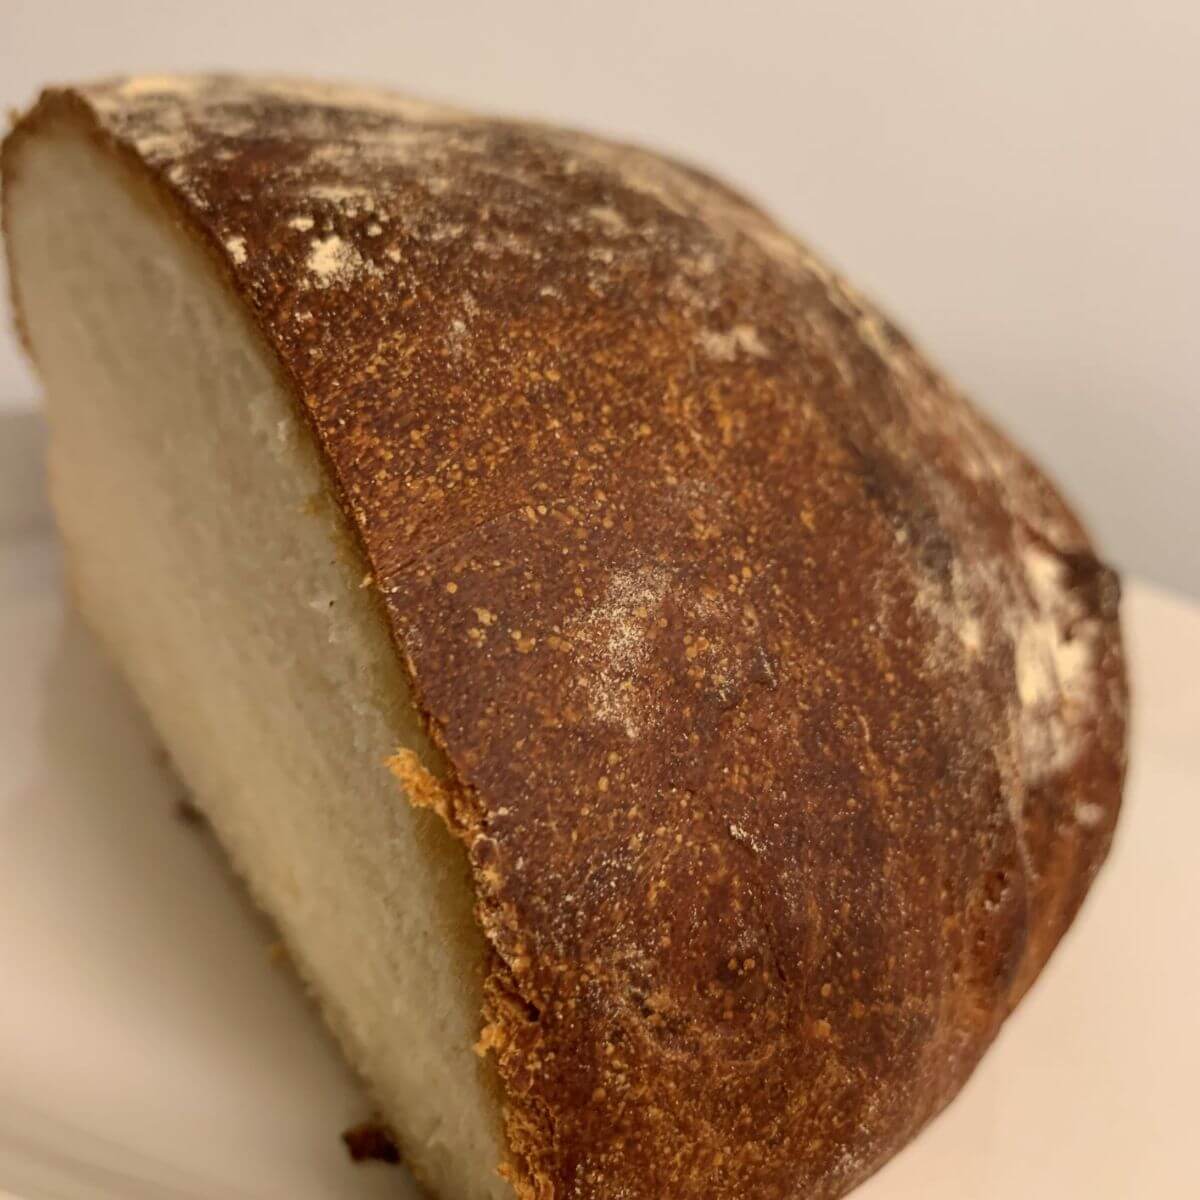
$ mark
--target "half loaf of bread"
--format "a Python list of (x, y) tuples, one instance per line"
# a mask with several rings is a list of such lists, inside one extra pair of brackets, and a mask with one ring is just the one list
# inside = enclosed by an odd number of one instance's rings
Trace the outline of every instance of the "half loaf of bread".
[(687, 166), (578, 133), (472, 116), (375, 92), (264, 79), (133, 78), (45, 94), (4, 143), (5, 232), (19, 321), (46, 390), (54, 502), (77, 603), (130, 679), (196, 799), (291, 951), (422, 1180), (445, 1200), (811, 1200), (840, 1196), (884, 1162), (956, 1093), (1071, 921), (1109, 846), (1121, 794), (1126, 701), (1115, 581), (1050, 483), (846, 283), (739, 194)]

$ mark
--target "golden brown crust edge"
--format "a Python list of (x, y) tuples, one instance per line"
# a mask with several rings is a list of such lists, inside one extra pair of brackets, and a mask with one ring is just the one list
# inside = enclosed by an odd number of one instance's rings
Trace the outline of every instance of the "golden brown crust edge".
[(514, 1184), (521, 1195), (565, 1197), (838, 1197), (883, 1163), (953, 1096), (1070, 922), (1110, 844), (1123, 778), (1126, 695), (1114, 579), (1050, 484), (943, 381), (888, 322), (757, 210), (690, 168), (574, 133), (472, 117), (355, 89), (213, 77), (120, 81), (44, 98), (39, 111), (72, 108), (155, 178), (219, 257), (307, 415), (368, 561), (430, 729), (454, 769), (443, 807), (471, 854), (482, 925), (494, 952), (483, 1040), (503, 1079)]

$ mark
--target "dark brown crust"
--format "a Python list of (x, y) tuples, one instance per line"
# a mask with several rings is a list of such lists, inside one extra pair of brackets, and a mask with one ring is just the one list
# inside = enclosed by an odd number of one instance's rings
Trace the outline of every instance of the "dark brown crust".
[(35, 113), (78, 111), (169, 191), (184, 221), (216, 251), (308, 416), (376, 582), (431, 732), (453, 767), (442, 807), (469, 850), (492, 961), (483, 1041), (504, 1081), (511, 1178), (522, 1197), (836, 1198), (877, 1168), (955, 1094), (1070, 922), (1110, 844), (1123, 779), (1126, 696), (1114, 580), (1051, 485), (948, 386), (889, 323), (758, 211), (699, 173), (582, 135), (419, 109), (378, 96), (225, 79), (120, 82), (46, 97)]

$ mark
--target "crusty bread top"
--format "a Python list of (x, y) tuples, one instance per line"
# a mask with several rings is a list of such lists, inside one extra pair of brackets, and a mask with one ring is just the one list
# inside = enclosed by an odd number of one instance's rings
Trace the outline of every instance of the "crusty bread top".
[(267, 80), (154, 78), (48, 94), (21, 129), (70, 115), (159, 182), (182, 221), (214, 250), (308, 416), (367, 561), (431, 730), (453, 769), (444, 785), (425, 780), (469, 850), (493, 960), (483, 1038), (504, 1083), (513, 1183), (525, 1197), (837, 1197), (883, 1162), (955, 1093), (1072, 918), (1112, 839), (1124, 765), (1125, 690), (1114, 579), (1048, 481), (950, 388), (887, 320), (753, 206), (703, 174), (644, 152), (549, 128), (487, 120), (378, 93)]

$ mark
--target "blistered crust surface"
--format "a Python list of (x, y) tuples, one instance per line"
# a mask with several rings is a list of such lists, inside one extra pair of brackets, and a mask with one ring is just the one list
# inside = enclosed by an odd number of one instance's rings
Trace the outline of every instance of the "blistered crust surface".
[(874, 1170), (954, 1094), (1073, 916), (1111, 841), (1123, 769), (1125, 695), (1113, 578), (1047, 481), (953, 391), (886, 320), (757, 209), (700, 173), (633, 149), (545, 128), (477, 118), (383, 94), (276, 81), (207, 78), (116, 81), (80, 93), (106, 136), (148, 165), (223, 260), (305, 407), (360, 538), (431, 728), (454, 768), (441, 808), (468, 844), (494, 961), (481, 1048), (495, 1056), (505, 1087), (513, 1180), (522, 1194), (561, 1197), (836, 1197)]

